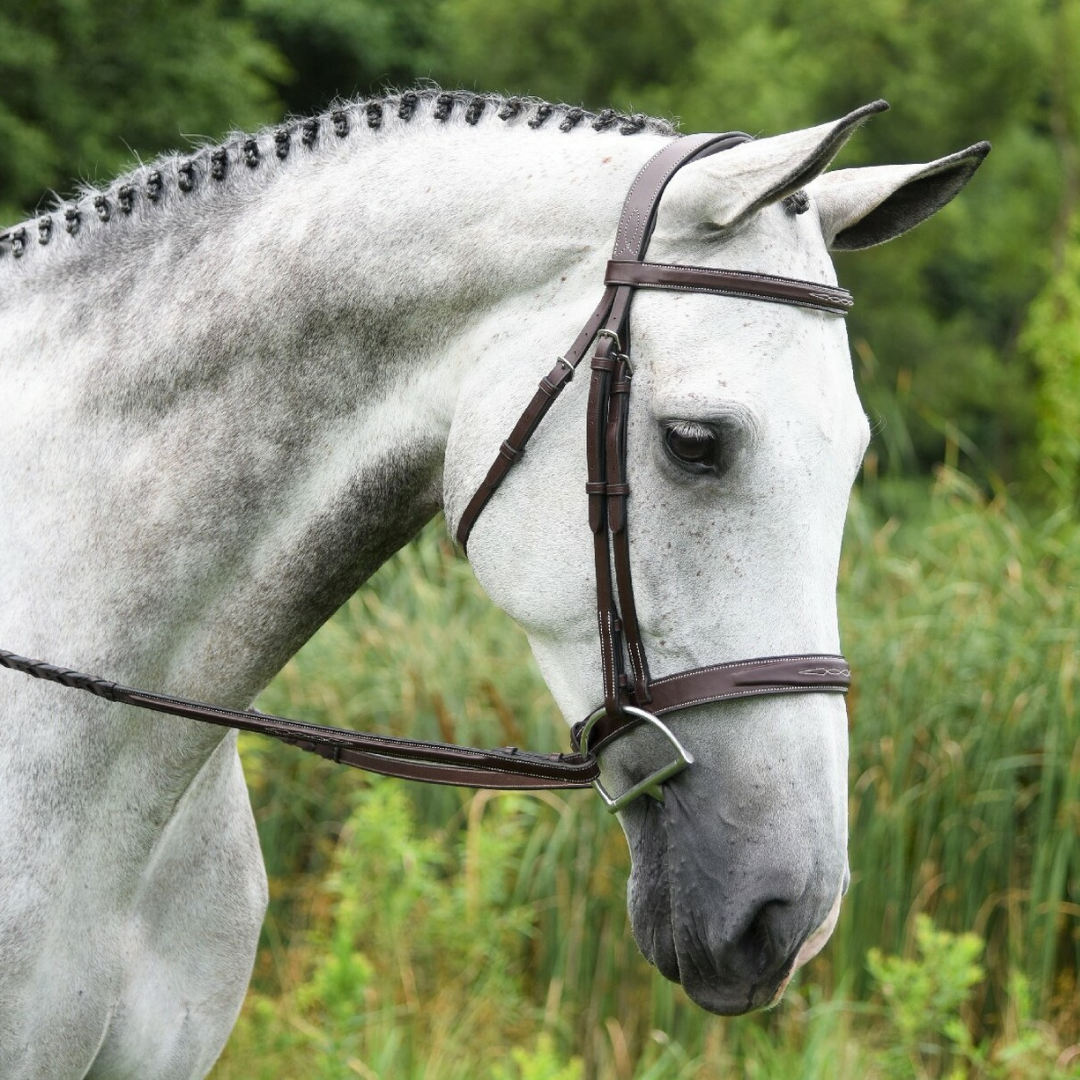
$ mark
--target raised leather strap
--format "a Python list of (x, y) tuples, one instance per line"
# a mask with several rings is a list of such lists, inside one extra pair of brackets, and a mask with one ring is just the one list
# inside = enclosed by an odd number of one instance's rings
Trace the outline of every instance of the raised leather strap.
[(575, 755), (540, 755), (513, 748), (483, 749), (371, 734), (307, 723), (250, 710), (237, 710), (128, 687), (101, 678), (0, 650), (0, 666), (120, 703), (216, 725), (266, 735), (340, 763), (395, 777), (439, 784), (505, 789), (586, 788), (599, 776), (596, 760)]
[(633, 261), (611, 260), (608, 264), (604, 283), (611, 285), (671, 290), (730, 296), (788, 304), (825, 311), (834, 314), (846, 314), (853, 305), (852, 294), (843, 288), (782, 277), (743, 271)]
[(593, 536), (594, 570), (596, 585), (598, 628), (605, 707), (610, 711), (618, 708), (621, 688), (620, 683), (623, 653), (610, 562), (605, 469), (606, 445), (606, 424), (612, 375), (621, 362), (615, 357), (612, 337), (604, 337), (599, 341), (592, 361), (586, 427), (587, 487), (589, 525)]
[(618, 259), (640, 260), (643, 256), (655, 225), (660, 199), (666, 186), (678, 170), (690, 162), (709, 156), (751, 140), (751, 136), (741, 132), (705, 133), (684, 136), (666, 144), (642, 167), (625, 197), (612, 257)]
[[(655, 679), (650, 684), (651, 701), (647, 710), (656, 716), (696, 706), (720, 701), (796, 692), (847, 693), (851, 679), (850, 666), (841, 654), (806, 654), (761, 658), (710, 665)], [(624, 714), (608, 713), (595, 723), (589, 738), (590, 757), (606, 742), (636, 725), (638, 721)], [(573, 745), (578, 748), (582, 723), (578, 723), (572, 731)]]
[[(629, 682), (635, 702), (646, 703), (650, 700), (649, 686), (650, 675), (638, 619), (632, 583), (627, 525), (627, 505), (630, 493), (627, 469), (627, 435), (632, 374), (627, 357), (620, 357), (609, 392), (606, 443), (606, 483), (607, 522), (612, 550), (618, 614), (629, 665)], [(629, 350), (629, 326), (624, 324), (624, 347)]]
[(606, 288), (601, 299), (571, 347), (564, 355), (558, 358), (554, 367), (541, 381), (536, 392), (515, 426), (476, 492), (472, 496), (461, 516), (455, 535), (463, 550), (467, 550), (467, 541), (476, 520), (513, 465), (520, 457), (539, 424), (563, 389), (571, 380), (576, 369), (591, 343), (609, 315), (616, 292), (616, 288)]

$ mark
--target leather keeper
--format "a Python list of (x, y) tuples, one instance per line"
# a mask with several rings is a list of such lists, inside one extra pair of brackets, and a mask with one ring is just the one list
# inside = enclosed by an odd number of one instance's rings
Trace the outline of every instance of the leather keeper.
[(551, 398), (556, 397), (567, 383), (572, 380), (574, 369), (561, 357), (553, 369), (540, 381), (539, 388)]

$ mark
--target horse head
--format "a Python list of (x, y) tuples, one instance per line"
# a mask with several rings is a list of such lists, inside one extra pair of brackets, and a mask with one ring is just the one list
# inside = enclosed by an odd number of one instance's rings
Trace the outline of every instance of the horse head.
[[(626, 430), (629, 553), (640, 634), (653, 678), (741, 658), (840, 652), (834, 591), (848, 495), (870, 437), (854, 384), (843, 320), (833, 312), (672, 290), (637, 294), (630, 319), (632, 386)], [(627, 899), (635, 937), (645, 957), (710, 1012), (735, 1015), (777, 1001), (794, 971), (818, 952), (832, 932), (848, 882), (846, 788), (848, 718), (840, 696), (799, 692), (687, 707), (671, 720), (671, 729), (692, 754), (694, 764), (618, 812), (633, 858)], [(687, 164), (672, 178), (661, 199), (648, 254), (651, 262), (718, 268), (835, 285), (829, 250), (866, 248), (904, 233), (947, 203), (971, 177), (989, 149), (985, 143), (929, 164), (824, 171), (850, 134), (885, 103), (874, 103), (834, 123), (738, 145)], [(573, 723), (606, 700), (597, 627), (597, 592), (586, 489), (587, 379), (581, 378), (561, 398), (478, 521), (467, 551), (487, 594), (525, 628), (542, 673), (563, 713)], [(447, 452), (445, 499), (451, 520), (459, 516), (507, 422), (491, 354), (466, 377)], [(548, 322), (503, 327), (498, 355), (529, 355), (550, 335), (556, 352), (580, 322), (580, 298), (601, 290), (603, 250), (588, 250), (552, 307)], [(644, 725), (599, 752), (605, 790), (626, 792), (671, 758), (671, 745), (658, 731)]]

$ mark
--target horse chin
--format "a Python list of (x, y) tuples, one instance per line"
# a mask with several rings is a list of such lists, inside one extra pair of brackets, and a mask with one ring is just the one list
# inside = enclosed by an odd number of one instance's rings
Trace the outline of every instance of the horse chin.
[[(694, 858), (706, 850), (702, 837), (672, 830), (670, 817), (682, 818), (675, 806), (652, 803), (641, 807), (631, 828), (634, 867), (628, 887), (628, 906), (633, 934), (645, 958), (666, 978), (681, 985), (697, 1006), (717, 1015), (739, 1015), (778, 1004), (794, 973), (823, 948), (837, 923), (844, 884), (837, 888), (827, 914), (822, 915), (827, 899), (815, 902), (804, 889), (794, 896), (775, 869), (758, 870), (751, 884), (739, 884), (739, 874), (697, 874)], [(669, 844), (669, 835), (681, 836), (691, 844)]]

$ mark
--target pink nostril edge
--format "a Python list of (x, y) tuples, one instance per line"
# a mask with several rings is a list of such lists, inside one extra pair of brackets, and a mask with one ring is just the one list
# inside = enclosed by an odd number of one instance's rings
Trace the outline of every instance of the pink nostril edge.
[(797, 970), (815, 956), (822, 949), (832, 933), (838, 920), (842, 895), (842, 888), (838, 893), (830, 911), (823, 922), (802, 945), (797, 956), (792, 971)]
[(842, 885), (830, 911), (823, 922), (804, 942), (797, 955), (794, 965), (766, 1007), (770, 1008), (779, 1003), (794, 973), (820, 952), (830, 937), (837, 923), (844, 890)]

